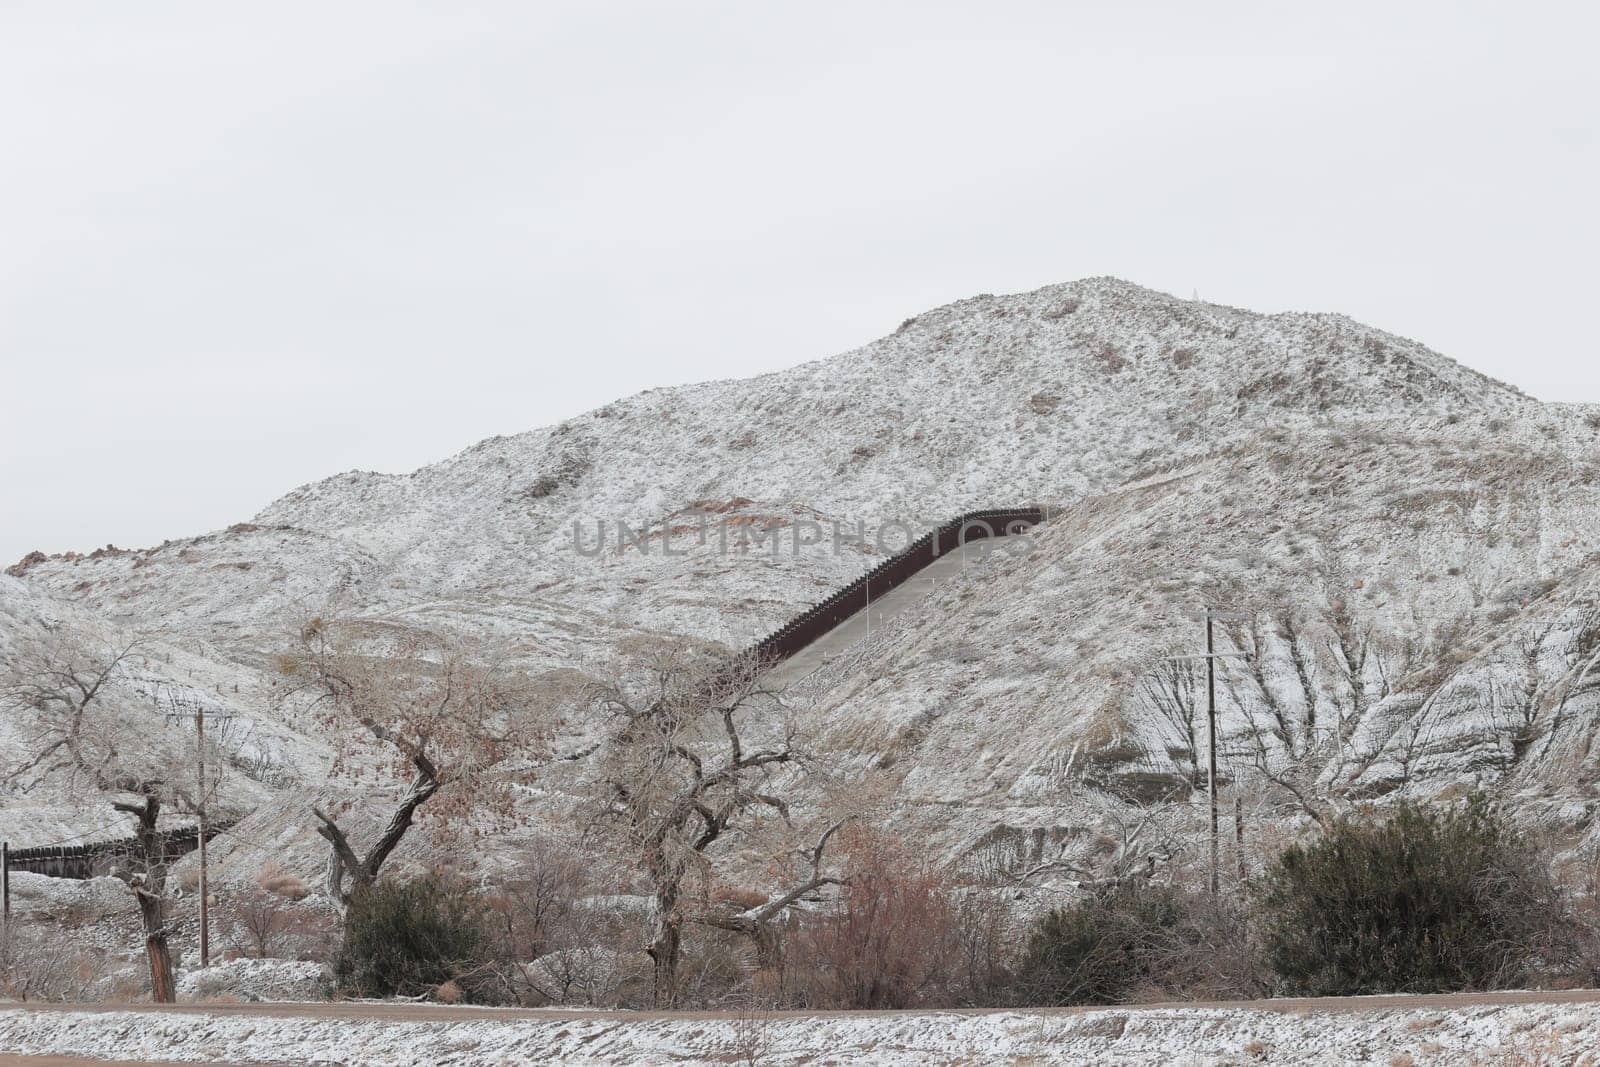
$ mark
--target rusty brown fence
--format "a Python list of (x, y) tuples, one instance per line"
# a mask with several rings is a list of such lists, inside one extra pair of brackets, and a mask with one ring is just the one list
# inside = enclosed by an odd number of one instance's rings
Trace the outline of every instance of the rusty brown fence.
[(919, 537), (905, 549), (889, 557), (863, 575), (743, 651), (745, 657), (758, 657), (762, 662), (775, 663), (795, 654), (868, 605), (870, 598), (880, 598), (943, 555), (974, 541), (1020, 533), (1044, 521), (1050, 509), (1040, 504), (1017, 507), (977, 510), (963, 513)]
[[(84, 844), (56, 845), (6, 850), (8, 871), (23, 871), (61, 878), (86, 879), (106, 874), (115, 866), (143, 861), (137, 857), (138, 845), (135, 838), (128, 837)], [(182, 856), (198, 847), (198, 827), (188, 826), (161, 831), (164, 857), (169, 860)], [(207, 826), (208, 841), (228, 826)]]

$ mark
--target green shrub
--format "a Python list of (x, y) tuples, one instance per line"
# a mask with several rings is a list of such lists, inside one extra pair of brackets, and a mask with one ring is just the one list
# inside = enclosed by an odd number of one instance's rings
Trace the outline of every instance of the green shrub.
[(1173, 895), (1153, 887), (1138, 888), (1128, 887), (1097, 895), (1063, 909), (1054, 909), (1043, 919), (1031, 937), (1020, 974), (1023, 997), (1027, 1003), (1058, 1005), (1101, 1004), (1119, 1001), (1145, 974), (1138, 958), (1139, 942), (1148, 940), (1153, 932), (1175, 928), (1180, 916)]
[(1541, 972), (1570, 962), (1572, 942), (1565, 906), (1549, 875), (1548, 865), (1478, 798), (1460, 808), (1439, 810), (1403, 804), (1382, 820), (1345, 818), (1314, 843), (1289, 848), (1269, 873), (1261, 903), (1265, 952), (1284, 992), (1305, 995), (1348, 995), (1391, 992), (1438, 992), (1520, 986), (1537, 979)]
[(1134, 998), (1187, 997), (1229, 998), (1256, 995), (1260, 993), (1244, 914), (1229, 901), (1166, 886), (1132, 883), (1102, 891), (1067, 908), (1052, 910), (1033, 931), (1018, 973), (1018, 999), (1024, 1004), (1051, 1005), (1106, 1004)]
[(366, 997), (414, 996), (431, 994), (447, 983), (454, 983), (453, 996), (480, 1002), (494, 999), (493, 943), (479, 905), (470, 895), (431, 876), (407, 882), (383, 882), (357, 893), (350, 903), (334, 971), (342, 993)]

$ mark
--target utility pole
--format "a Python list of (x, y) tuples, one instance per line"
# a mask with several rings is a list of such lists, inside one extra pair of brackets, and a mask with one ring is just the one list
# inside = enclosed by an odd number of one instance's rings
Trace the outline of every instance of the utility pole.
[[(198, 808), (195, 814), (195, 823), (200, 831), (200, 967), (211, 966), (211, 918), (210, 885), (206, 884), (205, 848), (205, 704), (196, 704), (195, 709), (195, 779), (198, 783)], [(1216, 797), (1211, 804), (1211, 816), (1216, 820)]]
[[(1205, 608), (1205, 685), (1206, 757), (1206, 790), (1211, 796), (1211, 896), (1216, 896), (1216, 811), (1216, 647), (1211, 639), (1211, 608)], [(205, 878), (205, 868), (202, 864), (200, 877)]]
[[(199, 950), (201, 967), (209, 966), (209, 889), (207, 843), (207, 812), (208, 808), (205, 760), (205, 707), (203, 702), (184, 700), (182, 707), (176, 706), (167, 709), (165, 715), (180, 718), (193, 718), (196, 726), (196, 788), (195, 806), (199, 871)], [(213, 717), (226, 721), (235, 717), (230, 713), (223, 713)]]
[(1252, 654), (1244, 652), (1217, 653), (1214, 646), (1214, 621), (1218, 618), (1243, 618), (1243, 615), (1228, 615), (1216, 612), (1209, 605), (1204, 612), (1206, 650), (1204, 654), (1167, 657), (1169, 661), (1205, 659), (1207, 674), (1207, 786), (1209, 810), (1209, 891), (1214, 895), (1219, 891), (1219, 820), (1218, 783), (1218, 731), (1215, 694), (1215, 661), (1224, 658), (1250, 658)]

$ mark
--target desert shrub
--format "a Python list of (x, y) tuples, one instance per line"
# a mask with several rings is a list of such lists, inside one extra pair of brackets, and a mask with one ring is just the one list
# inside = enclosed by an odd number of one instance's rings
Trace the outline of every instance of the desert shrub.
[(228, 942), (236, 952), (243, 956), (257, 958), (277, 957), (281, 954), (293, 917), (283, 898), (257, 887), (251, 887), (229, 898), (225, 908), (225, 929)]
[(59, 934), (46, 928), (30, 927), (14, 921), (0, 928), (0, 998), (24, 1001), (78, 1001), (98, 999), (100, 987), (110, 971), (106, 954), (96, 949), (63, 944)]
[(738, 1002), (741, 992), (748, 984), (754, 969), (754, 962), (747, 938), (725, 931), (710, 929), (697, 932), (698, 936), (687, 939), (681, 955), (679, 976), (681, 1004), (686, 1007), (723, 1008)]
[(1030, 937), (1018, 981), (1022, 999), (1033, 1005), (1107, 1005), (1121, 1000), (1145, 976), (1139, 953), (1149, 937), (1179, 924), (1178, 902), (1173, 893), (1153, 886), (1131, 885), (1094, 895), (1073, 905), (1049, 910)]
[(1108, 343), (1102, 346), (1095, 354), (1095, 358), (1101, 370), (1108, 374), (1117, 374), (1128, 366), (1128, 361), (1115, 346)]
[(502, 987), (492, 937), (479, 902), (460, 887), (431, 876), (404, 882), (383, 882), (360, 891), (352, 899), (345, 919), (343, 939), (334, 965), (335, 976), (343, 993), (369, 997), (412, 996), (431, 994), (447, 983), (455, 983), (451, 995), (470, 1001), (494, 1001)]
[(961, 956), (955, 906), (942, 875), (889, 837), (864, 827), (852, 827), (840, 836), (847, 883), (830, 909), (802, 924), (790, 947), (787, 968), (792, 1000), (800, 1007), (854, 1009), (896, 1009), (949, 1003), (953, 973)]
[(240, 955), (258, 958), (283, 956), (292, 943), (302, 940), (305, 933), (322, 933), (315, 929), (314, 914), (292, 906), (307, 896), (309, 891), (300, 878), (284, 871), (275, 862), (268, 862), (258, 873), (253, 886), (227, 895), (224, 906), (225, 934), (232, 948)]
[(951, 992), (953, 1005), (963, 1007), (1001, 1006), (1010, 1002), (1014, 977), (1012, 967), (1016, 953), (1012, 913), (1007, 901), (997, 892), (981, 888), (972, 888), (955, 895), (952, 905), (955, 953), (952, 959)]
[(484, 901), (489, 916), (506, 953), (512, 959), (528, 961), (552, 951), (586, 943), (590, 918), (580, 902), (593, 888), (592, 872), (585, 866), (581, 855), (559, 844), (541, 839), (529, 848), (517, 865), (497, 882)]
[(1289, 848), (1270, 872), (1261, 902), (1266, 956), (1284, 991), (1307, 995), (1345, 995), (1391, 992), (1438, 992), (1520, 986), (1536, 982), (1571, 965), (1576, 943), (1566, 907), (1548, 872), (1550, 866), (1478, 797), (1457, 808), (1440, 810), (1403, 803), (1383, 819), (1347, 817), (1314, 842)]
[(1072, 906), (1053, 910), (1035, 925), (1017, 969), (1014, 1000), (1026, 1004), (1063, 1005), (1182, 999), (1238, 999), (1262, 996), (1266, 991), (1252, 916), (1247, 903), (1229, 895), (1214, 895), (1173, 886), (1131, 881), (1103, 888)]

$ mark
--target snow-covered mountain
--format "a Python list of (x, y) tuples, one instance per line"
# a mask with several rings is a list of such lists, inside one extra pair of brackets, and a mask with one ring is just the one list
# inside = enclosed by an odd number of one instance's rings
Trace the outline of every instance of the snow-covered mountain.
[[(894, 334), (849, 353), (756, 378), (648, 391), (551, 427), (491, 440), (405, 476), (349, 472), (296, 490), (232, 528), (143, 550), (26, 558), (0, 587), (0, 618), (70, 608), (160, 636), (196, 674), (215, 673), (212, 698), (268, 719), (261, 668), (290, 626), (337, 594), (349, 607), (517, 641), (531, 664), (578, 668), (622, 656), (637, 635), (687, 634), (736, 647), (770, 630), (907, 541), (905, 529), (971, 508), (1045, 501), (1060, 510), (1016, 552), (993, 552), (806, 686), (843, 762), (881, 779), (903, 814), (942, 835), (953, 855), (1026, 850), (1064, 832), (1082, 777), (1115, 795), (1170, 794), (1195, 772), (1195, 663), (1168, 657), (1198, 651), (1203, 604), (1225, 609), (1217, 639), (1254, 657), (1225, 661), (1219, 695), (1229, 778), (1263, 767), (1286, 783), (1351, 797), (1476, 785), (1555, 795), (1570, 827), (1588, 818), (1600, 685), (1600, 409), (1540, 403), (1414, 343), (1331, 314), (1266, 315), (1174, 298), (1113, 279), (1090, 279), (1011, 296), (980, 296), (908, 319)], [(315, 778), (316, 746), (308, 743), (296, 772)]]

